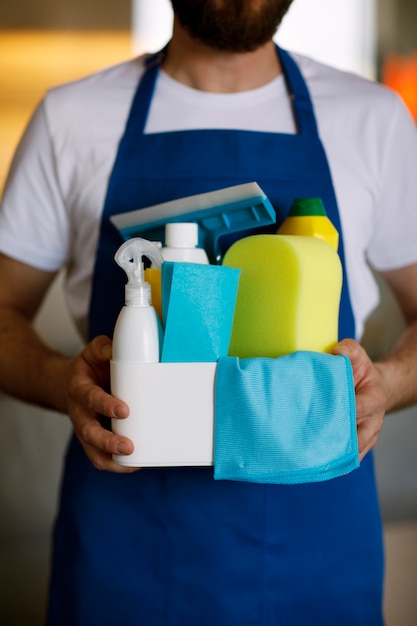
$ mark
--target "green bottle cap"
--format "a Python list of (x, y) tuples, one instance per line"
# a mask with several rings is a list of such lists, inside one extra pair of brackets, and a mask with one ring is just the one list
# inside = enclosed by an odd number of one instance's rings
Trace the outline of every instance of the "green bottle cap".
[(294, 200), (289, 213), (289, 217), (297, 217), (318, 216), (322, 216), (326, 217), (325, 209), (321, 198), (299, 198)]

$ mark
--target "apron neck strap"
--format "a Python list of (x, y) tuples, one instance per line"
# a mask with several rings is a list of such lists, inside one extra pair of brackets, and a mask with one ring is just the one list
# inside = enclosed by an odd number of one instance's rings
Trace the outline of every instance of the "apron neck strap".
[[(312, 101), (305, 81), (296, 63), (290, 55), (280, 47), (275, 47), (281, 63), (298, 130), (300, 134), (314, 137), (318, 137), (318, 131)], [(168, 45), (157, 53), (149, 55), (145, 62), (145, 70), (131, 106), (136, 115), (129, 117), (128, 126), (133, 125), (135, 131), (144, 132), (159, 69), (166, 54)]]
[(147, 120), (158, 73), (160, 66), (166, 55), (167, 45), (160, 51), (150, 55), (144, 60), (145, 70), (137, 89), (132, 102), (131, 111), (135, 111), (135, 115), (130, 115), (127, 122), (125, 132), (130, 131), (143, 133)]
[(291, 56), (284, 50), (276, 45), (277, 51), (283, 70), (288, 92), (293, 109), (295, 120), (300, 134), (318, 137), (318, 130), (311, 97), (306, 83), (297, 64)]

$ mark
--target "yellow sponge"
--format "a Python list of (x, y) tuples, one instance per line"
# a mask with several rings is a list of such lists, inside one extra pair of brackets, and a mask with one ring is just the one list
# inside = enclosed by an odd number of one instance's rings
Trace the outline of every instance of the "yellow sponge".
[(229, 353), (240, 358), (255, 357), (278, 357), (298, 350), (329, 351), (338, 339), (338, 318), (342, 280), (342, 268), (338, 254), (330, 244), (316, 237), (292, 235), (254, 235), (237, 241), (226, 253), (223, 261), (224, 265), (241, 269), (241, 274)]

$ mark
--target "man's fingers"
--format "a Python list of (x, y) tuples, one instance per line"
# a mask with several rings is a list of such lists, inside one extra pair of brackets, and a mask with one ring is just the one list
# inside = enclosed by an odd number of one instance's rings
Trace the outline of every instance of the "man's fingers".
[(129, 439), (114, 434), (101, 426), (99, 422), (93, 422), (90, 420), (89, 422), (85, 422), (78, 431), (82, 441), (89, 445), (93, 446), (108, 454), (131, 454), (134, 449), (133, 443)]
[(358, 444), (361, 460), (366, 453), (376, 445), (379, 433), (382, 429), (386, 406), (387, 398), (380, 373), (371, 360), (362, 346), (352, 339), (346, 339), (336, 345), (333, 354), (342, 354), (348, 357), (351, 363), (355, 388), (356, 411)]
[(101, 471), (109, 471), (117, 473), (131, 473), (136, 471), (141, 468), (136, 467), (122, 466), (115, 462), (108, 453), (98, 449), (98, 448), (84, 444), (84, 449), (87, 456), (95, 468)]
[(108, 336), (101, 335), (96, 337), (86, 345), (82, 353), (85, 360), (90, 366), (102, 365), (105, 362), (111, 360), (112, 350), (112, 343)]
[(123, 419), (129, 416), (129, 408), (127, 404), (108, 393), (109, 381), (109, 366), (112, 344), (110, 339), (105, 336), (98, 336), (88, 344), (74, 361), (67, 388), (68, 398), (69, 414), (74, 426), (75, 432), (92, 464), (98, 469), (103, 470), (122, 472), (133, 470), (117, 464), (112, 460), (112, 455), (130, 455), (134, 450), (133, 442), (128, 439), (115, 434), (103, 427), (100, 422), (102, 416), (114, 419)]
[(113, 454), (128, 455), (134, 451), (134, 446), (132, 441), (126, 438), (114, 434), (102, 427), (100, 423), (89, 418), (79, 425), (76, 433), (88, 457), (95, 467), (100, 470), (123, 471), (123, 467), (115, 463), (111, 458)]
[(76, 379), (74, 379), (72, 387), (70, 387), (70, 394), (78, 404), (86, 408), (91, 413), (98, 415), (103, 415), (110, 418), (123, 419), (129, 416), (129, 408), (127, 404), (111, 395), (96, 385), (88, 383), (79, 385)]

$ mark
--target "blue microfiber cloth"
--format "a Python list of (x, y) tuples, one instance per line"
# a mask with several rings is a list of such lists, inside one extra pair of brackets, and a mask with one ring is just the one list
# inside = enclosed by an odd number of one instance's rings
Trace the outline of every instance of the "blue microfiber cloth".
[(300, 351), (276, 359), (266, 358), (252, 358), (240, 360), (236, 357), (220, 358), (217, 368), (215, 394), (214, 477), (218, 480), (223, 479), (261, 483), (286, 484), (317, 482), (327, 480), (348, 473), (359, 466), (354, 386), (350, 360), (343, 355), (338, 356), (315, 352)]
[(230, 341), (239, 280), (240, 270), (221, 266), (176, 262), (164, 262), (162, 266), (162, 312), (165, 330), (161, 359), (162, 362), (215, 362), (221, 357), (227, 355)]

